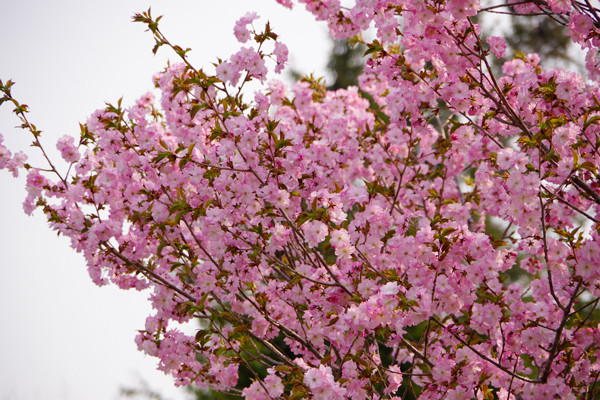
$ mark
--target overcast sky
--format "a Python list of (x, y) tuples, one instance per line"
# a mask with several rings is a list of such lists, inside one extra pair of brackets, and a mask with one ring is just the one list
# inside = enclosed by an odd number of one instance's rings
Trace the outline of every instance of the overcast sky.
[[(0, 79), (16, 81), (12, 94), (31, 108), (30, 118), (43, 132), (43, 141), (48, 149), (55, 151), (55, 141), (64, 134), (78, 135), (78, 124), (107, 101), (113, 102), (122, 96), (127, 106), (152, 87), (151, 76), (165, 66), (167, 59), (177, 60), (167, 49), (161, 49), (156, 57), (151, 54), (153, 39), (142, 25), (129, 22), (132, 15), (151, 6), (154, 15), (165, 15), (160, 27), (173, 43), (192, 48), (191, 59), (196, 66), (207, 66), (218, 57), (225, 58), (239, 47), (232, 36), (233, 22), (247, 11), (256, 11), (271, 22), (274, 30), (290, 48), (291, 64), (300, 71), (323, 75), (329, 46), (324, 25), (318, 24), (302, 9), (286, 10), (271, 0), (170, 1), (108, 0), (101, 1), (63, 0), (0, 0)], [(133, 340), (150, 311), (146, 301), (148, 293), (124, 292), (112, 287), (98, 288), (91, 283), (82, 258), (69, 248), (67, 239), (59, 238), (47, 228), (44, 217), (38, 212), (31, 218), (23, 214), (21, 203), (25, 195), (23, 180), (15, 180), (5, 170), (0, 173), (0, 400), (92, 400), (118, 399), (119, 386), (141, 386), (142, 379), (166, 397), (175, 400), (185, 398), (182, 392), (173, 389), (168, 378), (155, 370), (156, 360), (138, 353)], [(13, 128), (19, 123), (6, 105), (0, 109), (0, 131), (10, 148), (30, 151), (28, 135)]]

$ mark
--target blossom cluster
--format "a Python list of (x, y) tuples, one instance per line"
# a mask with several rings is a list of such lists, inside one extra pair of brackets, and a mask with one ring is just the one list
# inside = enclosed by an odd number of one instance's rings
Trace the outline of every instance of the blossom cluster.
[[(85, 255), (92, 280), (100, 285), (110, 283), (125, 289), (150, 289), (154, 311), (135, 340), (140, 350), (160, 360), (159, 368), (183, 385), (196, 384), (249, 399), (507, 399), (593, 398), (600, 390), (600, 333), (597, 307), (600, 297), (600, 173), (600, 54), (600, 20), (590, 3), (566, 0), (513, 2), (512, 11), (547, 15), (568, 25), (572, 39), (587, 50), (588, 79), (564, 70), (543, 70), (538, 55), (518, 55), (504, 62), (501, 75), (493, 72), (488, 59), (507, 55), (502, 37), (484, 37), (473, 17), (486, 10), (478, 0), (357, 0), (352, 8), (342, 7), (338, 0), (300, 0), (317, 19), (327, 21), (334, 37), (351, 37), (374, 25), (377, 38), (367, 44), (368, 62), (358, 87), (328, 92), (319, 80), (304, 78), (291, 87), (267, 77), (269, 67), (280, 73), (287, 60), (287, 50), (268, 25), (256, 32), (258, 15), (247, 14), (235, 24), (234, 35), (245, 47), (217, 65), (214, 75), (191, 65), (180, 48), (169, 44), (148, 12), (135, 17), (148, 25), (159, 45), (171, 45), (184, 62), (169, 67), (153, 78), (161, 98), (146, 94), (132, 108), (111, 105), (94, 113), (83, 127), (78, 143), (65, 136), (57, 146), (71, 173), (65, 177), (55, 168), (28, 168), (26, 211), (42, 208), (52, 228), (71, 239), (73, 248)], [(24, 161), (0, 144), (0, 167), (17, 171)], [(4, 83), (2, 100), (14, 103), (25, 128), (37, 133)], [(264, 83), (250, 101), (242, 89), (250, 80)], [(184, 334), (177, 326), (191, 320), (200, 321), (196, 335)], [(250, 374), (250, 384), (238, 383), (242, 369)], [(293, 0), (276, 0), (290, 8)]]

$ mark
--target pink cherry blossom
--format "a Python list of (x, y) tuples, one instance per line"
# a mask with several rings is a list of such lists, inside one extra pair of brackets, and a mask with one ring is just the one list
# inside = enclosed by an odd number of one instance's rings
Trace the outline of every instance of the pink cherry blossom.
[(237, 39), (240, 43), (246, 43), (251, 37), (251, 32), (247, 29), (247, 25), (252, 23), (255, 20), (259, 18), (258, 14), (251, 12), (253, 13), (248, 12), (241, 18), (236, 22), (234, 29), (234, 34)]
[(505, 57), (506, 51), (506, 45), (504, 39), (501, 37), (496, 36), (492, 36), (487, 39), (488, 44), (490, 45), (490, 49), (495, 56), (500, 59)]
[[(309, 76), (292, 85), (268, 80), (271, 71), (281, 73), (289, 53), (274, 31), (275, 21), (258, 30), (256, 13), (248, 13), (235, 24), (234, 35), (244, 46), (206, 70), (193, 66), (180, 47), (171, 46), (184, 62), (174, 63), (152, 79), (161, 95), (144, 95), (129, 108), (111, 104), (91, 115), (78, 138), (62, 137), (58, 143), (58, 161), (42, 152), (43, 165), (26, 165), (26, 155), (0, 144), (0, 167), (15, 174), (27, 168), (25, 212), (43, 211), (51, 228), (70, 239), (73, 248), (84, 256), (91, 279), (98, 285), (113, 284), (123, 289), (149, 290), (153, 310), (135, 340), (139, 350), (158, 359), (158, 369), (172, 376), (176, 384), (211, 388), (249, 399), (294, 398), (331, 399), (398, 399), (406, 395), (421, 399), (522, 398), (592, 398), (596, 395), (600, 333), (596, 311), (600, 294), (599, 176), (600, 166), (600, 69), (598, 15), (581, 3), (563, 0), (489, 5), (476, 0), (361, 0), (348, 5), (337, 0), (277, 1), (288, 8), (300, 2), (337, 37), (355, 36), (367, 46), (368, 59), (358, 87), (328, 92), (319, 79)], [(587, 52), (587, 76), (559, 69), (545, 70), (539, 56), (516, 54), (497, 71), (489, 66), (488, 56), (506, 57), (505, 39), (490, 34), (472, 18), (490, 11), (514, 10), (523, 14), (543, 14), (569, 25), (571, 38)], [(1, 83), (2, 101), (12, 104), (22, 127), (32, 134), (33, 150), (45, 149), (7, 83)], [(170, 47), (148, 11), (134, 18), (148, 25), (160, 45)], [(252, 383), (241, 383), (242, 366), (252, 370)], [(184, 334), (179, 325), (190, 322), (197, 331)], [(372, 26), (373, 39), (365, 42), (360, 34)]]

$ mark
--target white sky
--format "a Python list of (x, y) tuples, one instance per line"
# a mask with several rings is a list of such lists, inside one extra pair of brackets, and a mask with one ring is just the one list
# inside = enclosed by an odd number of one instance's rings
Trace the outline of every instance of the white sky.
[[(206, 66), (218, 56), (224, 58), (238, 48), (232, 34), (234, 21), (247, 11), (256, 11), (271, 22), (272, 28), (290, 48), (292, 65), (303, 72), (323, 75), (329, 46), (324, 25), (315, 23), (303, 9), (286, 10), (271, 0), (170, 1), (112, 0), (97, 1), (57, 0), (0, 0), (0, 79), (16, 81), (13, 93), (20, 101), (29, 105), (31, 121), (44, 131), (43, 142), (55, 153), (55, 140), (65, 134), (78, 135), (78, 125), (106, 101), (114, 102), (123, 95), (126, 105), (152, 88), (151, 76), (163, 68), (168, 57), (175, 62), (176, 57), (163, 47), (155, 57), (151, 52), (153, 41), (142, 25), (130, 22), (131, 16), (152, 6), (153, 15), (165, 15), (160, 27), (173, 43), (192, 48), (191, 59), (196, 66)], [(150, 307), (146, 304), (147, 293), (125, 292), (112, 287), (98, 288), (91, 283), (82, 259), (68, 247), (68, 241), (49, 230), (40, 212), (29, 218), (23, 214), (21, 204), (25, 194), (23, 180), (15, 180), (5, 170), (0, 173), (0, 400), (117, 399), (120, 386), (140, 386), (140, 378), (171, 400), (185, 398), (182, 391), (171, 388), (170, 380), (155, 370), (155, 360), (138, 353), (133, 341), (137, 329), (142, 329)], [(13, 128), (19, 122), (6, 105), (0, 108), (0, 132), (11, 149), (32, 150), (27, 147), (30, 142), (26, 134)]]

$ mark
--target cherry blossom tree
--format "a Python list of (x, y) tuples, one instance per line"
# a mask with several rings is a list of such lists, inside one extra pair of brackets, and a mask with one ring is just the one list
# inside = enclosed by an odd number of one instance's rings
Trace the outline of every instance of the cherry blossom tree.
[[(39, 140), (40, 130), (27, 118), (27, 107), (12, 96), (10, 81), (1, 82), (2, 102), (11, 105), (48, 165), (30, 166), (23, 155), (0, 145), (0, 168), (27, 173), (26, 213), (42, 209), (51, 228), (71, 239), (72, 247), (85, 256), (91, 279), (99, 285), (113, 284), (125, 289), (150, 289), (154, 311), (135, 340), (140, 350), (161, 360), (158, 368), (173, 376), (177, 384), (213, 389), (248, 399), (552, 399), (592, 399), (599, 393), (600, 339), (597, 307), (600, 294), (599, 166), (600, 128), (600, 10), (589, 1), (547, 0), (483, 3), (478, 0), (358, 0), (348, 8), (336, 0), (300, 0), (317, 19), (327, 21), (333, 37), (365, 42), (368, 61), (358, 87), (328, 92), (319, 80), (307, 78), (290, 87), (267, 76), (282, 71), (289, 53), (270, 25), (249, 12), (233, 27), (241, 49), (209, 70), (190, 65), (184, 49), (168, 41), (149, 11), (135, 16), (156, 39), (154, 51), (169, 46), (182, 60), (153, 77), (161, 96), (143, 95), (133, 106), (111, 105), (94, 113), (82, 127), (78, 138), (64, 137), (57, 144), (63, 160), (50, 160)], [(519, 55), (503, 64), (502, 74), (494, 74), (490, 60), (504, 57), (506, 46), (501, 36), (485, 39), (474, 17), (492, 11), (545, 16), (567, 26), (572, 40), (586, 50), (587, 77), (563, 70), (542, 70), (537, 54)], [(190, 319), (201, 321), (195, 336), (184, 333), (177, 327)], [(485, 222), (492, 219), (505, 228), (497, 238), (486, 233)], [(251, 374), (251, 382), (237, 382), (241, 369)], [(363, 41), (361, 33), (372, 27), (375, 39)], [(244, 88), (254, 81), (260, 88), (250, 95)], [(293, 0), (276, 0), (286, 7), (295, 6)]]

